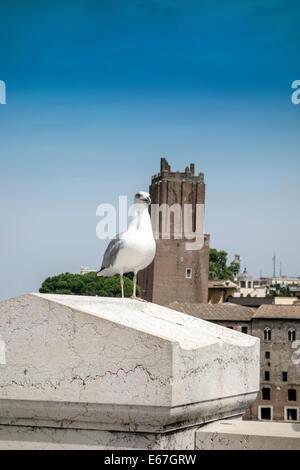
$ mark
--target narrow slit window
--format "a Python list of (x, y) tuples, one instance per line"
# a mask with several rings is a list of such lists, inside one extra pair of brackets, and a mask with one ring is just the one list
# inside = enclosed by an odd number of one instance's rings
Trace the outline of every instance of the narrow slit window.
[(286, 382), (288, 380), (288, 376), (287, 372), (282, 372), (282, 381)]
[(187, 279), (191, 279), (192, 277), (192, 268), (186, 268), (186, 277)]
[(270, 372), (269, 371), (265, 371), (265, 381), (270, 381)]
[(267, 326), (264, 330), (264, 340), (269, 341), (271, 340), (271, 329), (268, 327)]
[(288, 341), (295, 341), (296, 339), (296, 333), (294, 329), (292, 328), (291, 327), (288, 331)]

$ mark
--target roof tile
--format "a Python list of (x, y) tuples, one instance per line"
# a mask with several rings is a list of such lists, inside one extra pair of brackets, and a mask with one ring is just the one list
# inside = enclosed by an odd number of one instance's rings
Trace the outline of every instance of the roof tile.
[(196, 303), (190, 303), (174, 301), (167, 306), (173, 309), (193, 316), (204, 320), (213, 321), (251, 321), (254, 312), (255, 311), (251, 308), (229, 303), (212, 304)]

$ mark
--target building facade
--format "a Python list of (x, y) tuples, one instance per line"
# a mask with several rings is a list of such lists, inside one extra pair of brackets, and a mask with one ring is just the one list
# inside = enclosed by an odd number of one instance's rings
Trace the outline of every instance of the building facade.
[(149, 191), (152, 203), (151, 212), (156, 204), (160, 209), (163, 205), (170, 209), (170, 224), (169, 237), (163, 238), (165, 230), (163, 212), (159, 213), (157, 238), (156, 243), (156, 256), (151, 265), (138, 274), (138, 283), (141, 289), (141, 296), (145, 299), (161, 305), (167, 305), (173, 301), (185, 301), (207, 303), (208, 299), (209, 244), (209, 235), (204, 235), (204, 242), (201, 249), (187, 249), (188, 244), (193, 240), (187, 239), (185, 230), (182, 231), (182, 237), (178, 239), (178, 227), (175, 223), (175, 216), (174, 205), (181, 207), (181, 227), (183, 230), (186, 224), (184, 206), (188, 204), (191, 209), (191, 231), (195, 233), (198, 231), (198, 207), (205, 204), (205, 191), (204, 174), (195, 175), (194, 163), (186, 168), (184, 172), (172, 172), (171, 168), (166, 159), (162, 157), (160, 172), (153, 176)]
[(300, 423), (300, 304), (291, 306), (281, 305), (261, 305), (257, 310), (235, 304), (225, 303), (210, 305), (173, 302), (168, 307), (205, 320), (210, 321), (231, 329), (260, 338), (260, 390), (256, 400), (243, 416), (244, 420), (293, 422)]
[(261, 364), (260, 391), (256, 400), (247, 413), (245, 418), (248, 419), (269, 421), (273, 420), (278, 421), (289, 421), (300, 422), (300, 317), (300, 306), (262, 305), (254, 314), (252, 318), (252, 335), (260, 338), (261, 350)]
[(247, 271), (246, 266), (244, 270), (238, 277), (237, 282), (238, 286), (235, 292), (233, 293), (233, 297), (266, 297), (267, 292), (267, 288), (265, 286), (255, 285), (253, 278)]
[(225, 303), (229, 297), (235, 293), (237, 288), (237, 284), (229, 280), (208, 280), (208, 303), (210, 304)]

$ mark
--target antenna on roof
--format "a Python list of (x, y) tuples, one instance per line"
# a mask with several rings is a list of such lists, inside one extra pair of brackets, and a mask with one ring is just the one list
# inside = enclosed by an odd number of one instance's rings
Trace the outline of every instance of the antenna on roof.
[(273, 278), (276, 278), (276, 256), (274, 251), (274, 254), (272, 258), (273, 264)]

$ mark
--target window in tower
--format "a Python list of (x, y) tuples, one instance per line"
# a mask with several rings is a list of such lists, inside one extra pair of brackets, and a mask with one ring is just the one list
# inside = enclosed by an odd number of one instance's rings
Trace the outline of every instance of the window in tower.
[(191, 279), (192, 277), (192, 269), (190, 268), (186, 268), (186, 277), (187, 279)]

